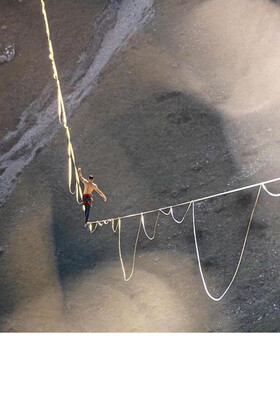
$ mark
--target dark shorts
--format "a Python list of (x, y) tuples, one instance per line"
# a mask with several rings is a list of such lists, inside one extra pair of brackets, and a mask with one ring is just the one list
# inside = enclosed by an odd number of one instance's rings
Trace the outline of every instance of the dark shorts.
[(83, 195), (83, 199), (82, 204), (85, 205), (90, 205), (91, 207), (93, 200), (93, 199), (92, 195)]

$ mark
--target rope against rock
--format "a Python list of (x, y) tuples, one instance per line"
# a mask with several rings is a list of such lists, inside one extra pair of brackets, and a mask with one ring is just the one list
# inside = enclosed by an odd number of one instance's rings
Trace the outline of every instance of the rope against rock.
[[(239, 270), (244, 254), (253, 218), (262, 188), (269, 196), (279, 197), (280, 193), (273, 193), (265, 186), (271, 183), (280, 181), (280, 177), (270, 180), (246, 186), (181, 203), (148, 211), (131, 214), (88, 223), (90, 233), (94, 233), (98, 227), (111, 223), (113, 232), (118, 232), (118, 242), (119, 256), (124, 278), (125, 282), (132, 278), (135, 268), (135, 263), (137, 247), (142, 226), (145, 235), (151, 241), (155, 238), (159, 217), (161, 213), (167, 216), (170, 215), (176, 224), (181, 224), (184, 220), (190, 209), (192, 207), (193, 230), (196, 252), (200, 274), (206, 294), (214, 301), (219, 301), (226, 295), (233, 283)], [(253, 209), (250, 217), (237, 266), (229, 284), (221, 296), (215, 297), (209, 293), (202, 268), (196, 232), (195, 217), (195, 203), (249, 189), (259, 187)], [(41, 0), (41, 7), (45, 25), (49, 51), (49, 58), (52, 64), (53, 76), (56, 82), (57, 88), (57, 92), (58, 116), (60, 124), (64, 127), (67, 139), (68, 165), (68, 187), (71, 194), (76, 195), (76, 201), (80, 204), (82, 200), (82, 192), (72, 143), (70, 129), (68, 125), (67, 117), (56, 64), (55, 60), (48, 19), (44, 0)], [(122, 219), (135, 217), (140, 216), (134, 247), (131, 272), (127, 277), (122, 255), (121, 242)], [(152, 235), (148, 234), (146, 229), (144, 215), (148, 214), (157, 212), (157, 216), (155, 222)], [(175, 219), (173, 208), (185, 205), (189, 205), (188, 206), (181, 220)], [(75, 187), (72, 191), (73, 169), (75, 180)]]
[[(218, 297), (214, 297), (210, 292), (206, 283), (205, 276), (203, 272), (202, 267), (196, 231), (195, 214), (195, 201), (192, 201), (189, 205), (181, 221), (175, 220), (171, 206), (168, 212), (159, 211), (157, 215), (153, 230), (153, 234), (151, 237), (146, 230), (143, 212), (139, 219), (139, 223), (134, 245), (131, 270), (129, 275), (127, 274), (123, 259), (121, 242), (122, 220), (119, 216), (115, 227), (115, 219), (111, 219), (112, 229), (115, 234), (118, 230), (118, 245), (119, 257), (123, 274), (124, 280), (127, 281), (131, 279), (134, 273), (135, 269), (136, 253), (141, 230), (142, 227), (144, 233), (149, 240), (153, 240), (156, 234), (156, 230), (160, 213), (164, 214), (166, 216), (171, 215), (173, 220), (177, 223), (182, 223), (192, 206), (192, 212), (193, 232), (196, 252), (199, 270), (205, 291), (209, 298), (216, 302), (221, 301), (230, 289), (235, 280), (241, 265), (244, 256), (245, 250), (249, 235), (250, 230), (255, 212), (263, 186), (260, 184), (256, 197), (246, 230), (245, 236), (238, 261), (235, 271), (228, 285), (222, 294)], [(90, 231), (95, 231), (99, 225), (97, 222), (92, 229), (92, 222), (90, 225)], [(106, 225), (111, 221), (106, 221)]]
[(195, 216), (195, 203), (193, 203), (192, 212), (193, 226), (193, 230), (195, 245), (198, 264), (199, 270), (204, 288), (206, 293), (212, 300), (217, 302), (221, 300), (226, 294), (229, 290), (233, 283), (236, 277), (240, 267), (244, 254), (249, 234), (253, 218), (259, 198), (263, 186), (259, 186), (259, 187), (253, 208), (251, 214), (247, 228), (240, 255), (235, 271), (229, 284), (224, 291), (221, 296), (217, 297), (212, 296), (209, 291), (207, 286), (202, 268), (199, 249), (198, 244), (196, 231)]
[[(49, 24), (46, 9), (44, 0), (41, 0), (41, 6), (42, 14), (44, 19), (47, 38), (49, 51), (49, 59), (51, 60), (53, 73), (53, 78), (55, 79), (57, 87), (57, 93), (58, 115), (59, 121), (64, 127), (67, 139), (68, 165), (68, 187), (71, 194), (76, 194), (76, 201), (80, 204), (82, 200), (82, 191), (76, 164), (74, 152), (71, 140), (71, 136), (70, 131), (68, 124), (66, 112), (59, 79), (58, 72), (55, 60), (53, 47), (51, 39)], [(75, 187), (73, 191), (72, 188), (73, 168), (74, 169), (75, 183)]]

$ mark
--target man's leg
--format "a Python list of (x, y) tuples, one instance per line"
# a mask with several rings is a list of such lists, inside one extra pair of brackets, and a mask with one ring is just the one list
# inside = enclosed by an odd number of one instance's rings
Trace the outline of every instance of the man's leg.
[(88, 222), (90, 211), (91, 208), (89, 204), (86, 204), (85, 207), (85, 224)]

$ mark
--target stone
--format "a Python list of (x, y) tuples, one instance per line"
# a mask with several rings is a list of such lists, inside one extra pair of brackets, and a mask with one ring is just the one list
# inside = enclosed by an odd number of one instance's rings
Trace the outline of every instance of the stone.
[(12, 45), (5, 46), (4, 52), (1, 56), (0, 54), (0, 64), (2, 64), (8, 62), (9, 62), (14, 58), (15, 54), (15, 47), (13, 43)]

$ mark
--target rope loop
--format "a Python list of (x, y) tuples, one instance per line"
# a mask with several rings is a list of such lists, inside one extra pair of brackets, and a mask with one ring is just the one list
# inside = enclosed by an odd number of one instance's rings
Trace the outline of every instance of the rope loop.
[[(89, 223), (89, 231), (91, 234), (95, 232), (98, 226), (98, 224), (96, 223)], [(94, 228), (92, 227), (94, 224)]]
[(279, 197), (280, 195), (280, 193), (273, 193), (267, 189), (268, 188), (264, 185), (266, 184), (262, 184), (262, 188), (271, 196), (275, 197)]
[(160, 211), (158, 211), (156, 219), (153, 230), (153, 232), (152, 236), (149, 236), (146, 230), (144, 216), (142, 212), (141, 217), (141, 224), (143, 228), (143, 230), (147, 238), (152, 241), (155, 238), (156, 232), (158, 221), (160, 215)]
[(134, 273), (135, 267), (136, 252), (139, 239), (140, 232), (141, 228), (141, 217), (140, 219), (135, 241), (133, 255), (132, 262), (132, 266), (131, 271), (129, 276), (127, 276), (127, 275), (124, 264), (122, 255), (121, 242), (121, 218), (119, 218), (118, 221), (118, 230), (119, 234), (118, 239), (119, 259), (120, 257), (121, 266), (123, 274), (124, 281), (129, 281), (132, 277)]
[(195, 220), (195, 205), (194, 202), (192, 206), (193, 226), (193, 231), (196, 251), (199, 270), (204, 288), (206, 293), (212, 300), (217, 302), (221, 300), (226, 294), (229, 290), (233, 283), (236, 277), (240, 267), (243, 257), (252, 222), (255, 211), (259, 198), (261, 192), (262, 186), (260, 186), (258, 190), (254, 205), (251, 214), (247, 228), (240, 255), (235, 271), (230, 282), (221, 296), (217, 297), (212, 296), (209, 291), (207, 286), (201, 264), (200, 255), (197, 238)]
[(192, 203), (193, 202), (190, 202), (184, 214), (184, 215), (181, 220), (177, 220), (174, 216), (173, 209), (173, 207), (170, 208), (170, 214), (172, 218), (177, 224), (181, 224), (185, 219), (191, 207)]
[(165, 215), (167, 216), (170, 215), (171, 211), (171, 207), (168, 207), (169, 210), (167, 212), (163, 212), (165, 211), (163, 210), (168, 208), (160, 208), (159, 211)]

